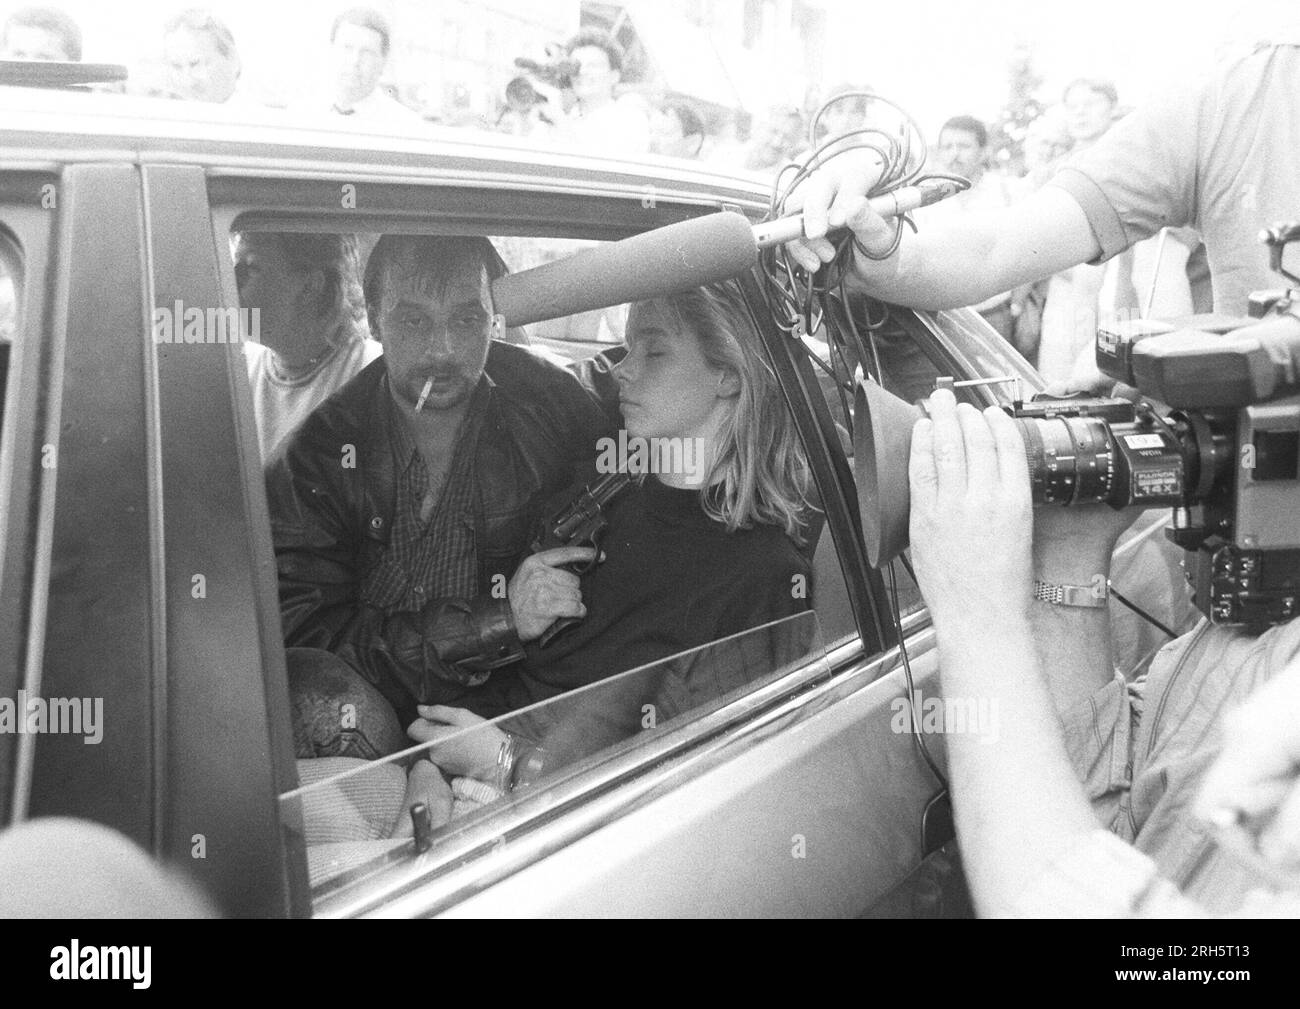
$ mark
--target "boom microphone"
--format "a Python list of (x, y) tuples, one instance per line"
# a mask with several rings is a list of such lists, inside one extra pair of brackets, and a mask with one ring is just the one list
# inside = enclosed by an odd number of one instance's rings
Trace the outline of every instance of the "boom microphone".
[[(495, 310), (505, 317), (507, 327), (515, 327), (625, 303), (685, 292), (706, 284), (736, 277), (755, 266), (759, 250), (805, 236), (803, 217), (798, 215), (753, 226), (739, 213), (721, 212), (678, 223), (584, 251), (567, 258), (499, 278), (491, 287)], [(961, 187), (947, 179), (932, 179), (873, 198), (869, 204), (883, 217), (893, 217), (952, 195)]]
[(742, 215), (724, 211), (671, 225), (577, 253), (573, 256), (499, 278), (492, 286), (494, 308), (505, 317), (507, 327), (514, 327), (663, 295), (681, 293), (708, 283), (736, 277), (753, 266), (758, 255), (752, 227)]

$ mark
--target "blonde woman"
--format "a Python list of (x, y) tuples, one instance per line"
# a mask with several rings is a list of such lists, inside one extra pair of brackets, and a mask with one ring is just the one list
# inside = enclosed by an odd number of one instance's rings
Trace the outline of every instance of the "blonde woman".
[[(585, 613), (581, 623), (545, 647), (531, 642), (521, 669), (500, 669), (468, 707), (420, 706), (421, 718), (407, 730), (420, 742), (452, 737), (431, 755), (447, 774), (490, 780), (506, 735), (494, 727), (457, 735), (459, 730), (491, 717), (807, 610), (808, 547), (815, 511), (810, 504), (811, 478), (799, 438), (736, 286), (724, 283), (632, 306), (626, 330), (627, 354), (614, 369), (625, 427), (616, 445), (605, 444), (597, 468), (608, 469), (611, 454), (637, 477), (606, 511), (609, 527), (602, 544), (605, 559), (581, 579), (577, 593)], [(739, 685), (733, 669), (721, 689)], [(531, 736), (552, 735), (553, 723)], [(740, 675), (759, 675), (761, 662)], [(679, 708), (692, 703), (678, 690)], [(585, 749), (599, 748), (588, 734)]]

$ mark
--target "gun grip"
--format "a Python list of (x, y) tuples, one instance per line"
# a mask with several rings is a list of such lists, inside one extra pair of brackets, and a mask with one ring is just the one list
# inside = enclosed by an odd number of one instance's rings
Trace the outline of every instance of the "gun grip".
[(544, 631), (539, 640), (539, 647), (544, 648), (548, 647), (557, 636), (580, 623), (580, 618), (569, 617), (559, 619)]

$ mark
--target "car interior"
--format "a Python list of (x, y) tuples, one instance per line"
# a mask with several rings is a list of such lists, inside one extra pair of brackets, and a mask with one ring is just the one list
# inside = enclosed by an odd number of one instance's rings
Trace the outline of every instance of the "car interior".
[[(814, 664), (826, 645), (856, 632), (833, 542), (819, 521), (813, 555), (810, 612), (635, 669), (613, 669), (587, 686), (463, 732), (483, 734), (501, 727), (545, 737), (551, 754), (546, 780), (571, 766), (613, 761), (636, 745), (643, 705), (655, 708), (654, 729), (662, 736), (764, 685), (799, 663)], [(306, 842), (310, 878), (319, 887), (401, 847), (418, 829), (417, 848), (445, 841), (458, 825), (444, 813), (432, 834), (410, 810), (423, 799), (426, 810), (438, 803), (409, 774), (419, 757), (436, 747), (412, 745), (410, 750), (374, 763), (346, 757), (303, 758), (297, 761), (300, 787), (282, 797), (284, 820), (300, 825)], [(528, 347), (536, 355), (561, 366), (582, 361), (622, 341), (629, 305), (619, 305), (506, 330), (499, 338)], [(592, 246), (592, 241), (519, 235), (489, 237), (512, 272), (528, 269)], [(455, 817), (493, 805), (488, 814), (507, 804), (505, 796), (488, 803), (455, 799)], [(371, 249), (378, 235), (365, 235), (359, 245)], [(617, 733), (610, 726), (625, 723)]]

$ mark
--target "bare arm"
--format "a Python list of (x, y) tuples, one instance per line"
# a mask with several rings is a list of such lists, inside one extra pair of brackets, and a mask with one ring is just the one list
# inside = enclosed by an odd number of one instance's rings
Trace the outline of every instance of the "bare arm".
[(1009, 418), (995, 407), (981, 416), (967, 404), (958, 408), (950, 393), (940, 392), (931, 397), (931, 419), (917, 422), (909, 471), (912, 491), (911, 537), (918, 581), (930, 606), (938, 641), (944, 702), (979, 700), (997, 713), (994, 732), (955, 732), (946, 737), (957, 827), (976, 905), (982, 915), (1010, 914), (1023, 887), (1098, 826), (1070, 765), (1030, 630), (1030, 494), (1021, 438)]
[[(855, 276), (858, 289), (880, 299), (922, 309), (952, 308), (975, 304), (1003, 291), (1049, 276), (1094, 258), (1101, 250), (1081, 206), (1065, 191), (1049, 184), (1006, 210), (996, 210), (923, 225), (918, 233), (905, 232), (899, 252), (886, 260), (873, 260), (856, 251)], [(879, 253), (887, 250), (894, 228), (868, 207), (866, 194), (879, 176), (879, 165), (873, 152), (855, 151), (835, 158), (812, 176), (790, 200), (790, 209), (803, 209), (807, 239), (786, 246), (801, 265), (812, 271), (832, 258), (835, 250), (823, 236), (829, 228), (849, 226), (865, 248)]]

